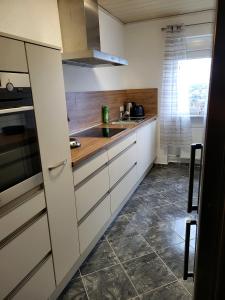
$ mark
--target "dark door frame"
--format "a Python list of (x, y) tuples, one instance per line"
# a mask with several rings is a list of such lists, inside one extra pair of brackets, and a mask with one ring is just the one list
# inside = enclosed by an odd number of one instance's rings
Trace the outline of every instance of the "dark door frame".
[(225, 299), (225, 204), (225, 0), (218, 0), (216, 26), (212, 64), (211, 79), (209, 97), (208, 112), (206, 126), (206, 131), (202, 184), (199, 219), (198, 242), (195, 269), (195, 279), (194, 300), (220, 300)]

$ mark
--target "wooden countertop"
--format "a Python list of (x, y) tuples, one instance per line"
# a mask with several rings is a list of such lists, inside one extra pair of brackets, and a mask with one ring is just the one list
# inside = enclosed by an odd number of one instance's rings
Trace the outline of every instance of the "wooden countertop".
[[(106, 149), (114, 143), (127, 136), (134, 131), (144, 125), (153, 121), (154, 120), (156, 120), (157, 116), (155, 115), (150, 115), (146, 116), (145, 120), (136, 124), (121, 124), (123, 125), (118, 124), (114, 125), (110, 124), (102, 124), (95, 127), (106, 128), (125, 128), (127, 129), (118, 134), (110, 138), (98, 137), (78, 137), (78, 138), (81, 143), (81, 147), (73, 149), (71, 149), (72, 165), (74, 167), (78, 165), (98, 152), (99, 152), (104, 149)], [(73, 134), (74, 137), (77, 134)]]

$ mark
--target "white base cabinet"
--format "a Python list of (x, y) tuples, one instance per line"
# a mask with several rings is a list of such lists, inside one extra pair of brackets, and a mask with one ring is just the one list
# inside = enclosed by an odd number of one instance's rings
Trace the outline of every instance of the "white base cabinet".
[(137, 182), (137, 168), (135, 164), (132, 168), (120, 182), (112, 191), (111, 194), (111, 213), (113, 214), (120, 206), (124, 200), (130, 192)]
[(26, 283), (13, 297), (14, 300), (23, 300), (27, 299), (38, 300), (45, 300), (49, 299), (55, 288), (55, 282), (52, 257), (51, 255), (41, 266), (39, 269)]
[(157, 122), (156, 120), (149, 123), (149, 124), (142, 127), (137, 130), (137, 154), (138, 152), (137, 160), (138, 164), (137, 165), (138, 179), (141, 178), (146, 171), (154, 161), (156, 157), (156, 128)]
[(81, 253), (83, 253), (98, 233), (100, 231), (110, 218), (111, 214), (110, 209), (110, 196), (108, 195), (93, 211), (82, 223), (79, 227), (80, 245), (80, 249)]
[(81, 166), (74, 169), (74, 175), (75, 193), (78, 221), (78, 225), (80, 244), (80, 251), (82, 255), (96, 237), (105, 224), (113, 217), (139, 180), (154, 161), (156, 154), (156, 121), (154, 121), (140, 128), (135, 132), (118, 142), (107, 150), (89, 160)]
[(51, 249), (47, 216), (45, 215), (38, 220), (28, 228), (21, 233), (18, 237), (16, 237), (6, 245), (0, 250), (0, 274), (1, 282), (0, 295), (0, 299), (4, 299), (27, 275), (48, 253)]

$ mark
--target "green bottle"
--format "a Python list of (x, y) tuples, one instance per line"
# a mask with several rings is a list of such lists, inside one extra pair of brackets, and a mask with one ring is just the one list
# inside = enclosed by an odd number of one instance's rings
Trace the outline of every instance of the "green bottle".
[(109, 107), (106, 105), (105, 104), (102, 108), (102, 115), (103, 123), (104, 123), (108, 124), (109, 122)]

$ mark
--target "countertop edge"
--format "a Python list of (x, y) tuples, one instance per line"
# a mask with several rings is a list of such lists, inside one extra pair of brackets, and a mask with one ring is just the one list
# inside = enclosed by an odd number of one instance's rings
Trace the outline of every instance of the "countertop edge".
[[(94, 150), (80, 158), (75, 161), (71, 158), (72, 160), (72, 168), (78, 168), (89, 160), (93, 158), (101, 152), (108, 149), (118, 142), (125, 138), (135, 131), (144, 126), (158, 119), (156, 114), (155, 116), (147, 117), (147, 119), (133, 127), (134, 128), (129, 128), (129, 127), (123, 132), (110, 139), (105, 145), (103, 145), (95, 150)], [(71, 149), (71, 154), (72, 152), (72, 151), (76, 151), (76, 149)]]

